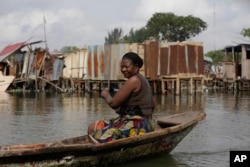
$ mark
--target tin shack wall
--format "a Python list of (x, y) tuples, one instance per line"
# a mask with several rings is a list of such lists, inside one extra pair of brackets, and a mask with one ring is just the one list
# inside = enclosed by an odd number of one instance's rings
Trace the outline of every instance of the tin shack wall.
[[(126, 48), (126, 52), (133, 52), (137, 53), (142, 59), (144, 63), (145, 61), (144, 53), (144, 44), (137, 43), (133, 43), (131, 44), (127, 44)], [(145, 64), (144, 66), (145, 62), (142, 67), (141, 66), (140, 72), (144, 77), (145, 75)]]
[(165, 43), (163, 44), (158, 41), (146, 41), (142, 44), (135, 43), (131, 44), (116, 44), (100, 46), (90, 46), (86, 49), (82, 49), (76, 52), (72, 53), (66, 54), (65, 63), (66, 67), (63, 72), (63, 76), (69, 78), (79, 78), (97, 80), (116, 80), (123, 79), (123, 75), (120, 71), (120, 62), (124, 54), (128, 52), (133, 52), (138, 53), (140, 57), (144, 60), (144, 64), (140, 71), (144, 76), (153, 79), (158, 79), (158, 75), (170, 75), (194, 73), (197, 74), (204, 74), (203, 50), (203, 46), (199, 43), (179, 43), (174, 42), (170, 43)]
[(249, 73), (250, 69), (250, 46), (248, 45), (242, 45), (242, 52), (241, 65), (242, 63), (241, 71), (242, 69), (241, 74), (241, 78), (243, 78), (247, 80), (250, 80), (250, 71)]
[(86, 77), (85, 77), (86, 79), (97, 80), (103, 80), (104, 78), (104, 70), (105, 66), (104, 61), (104, 47), (100, 45), (96, 45), (94, 46), (88, 46), (87, 55), (87, 62), (86, 67), (87, 65)]
[(80, 79), (85, 79), (100, 80), (104, 79), (104, 47), (100, 45), (97, 45), (93, 46), (89, 46), (86, 48), (81, 49), (70, 53), (64, 54), (65, 58), (65, 66), (66, 66), (63, 71), (63, 77), (69, 78)]
[(186, 46), (188, 50), (188, 53), (190, 73), (192, 73), (200, 75), (200, 74), (203, 75), (204, 73), (204, 63), (203, 48), (201, 44), (199, 43), (195, 44), (194, 43), (190, 44), (187, 44)]
[(122, 79), (123, 77), (121, 72), (120, 71), (120, 62), (124, 53), (126, 52), (126, 44), (113, 44), (115, 45), (111, 45), (110, 64), (111, 62), (110, 67), (110, 74), (109, 79), (112, 80)]
[[(135, 43), (131, 44), (119, 44), (105, 45), (105, 55), (104, 62), (105, 66), (104, 71), (104, 79), (107, 80), (114, 80), (125, 79), (120, 71), (120, 63), (122, 58), (125, 53), (129, 52), (133, 52), (138, 53), (141, 58), (144, 59), (144, 50), (143, 45)], [(141, 72), (144, 76), (144, 65), (141, 69)]]
[(222, 79), (225, 81), (230, 81), (228, 80), (233, 81), (236, 79), (236, 69), (235, 71), (236, 67), (236, 63), (234, 62), (225, 62), (221, 63), (223, 64)]
[(158, 79), (158, 66), (159, 46), (159, 42), (157, 41), (145, 41), (144, 51), (144, 55), (145, 73), (145, 77), (152, 79)]
[(105, 64), (104, 69), (104, 80), (110, 80), (111, 76), (110, 78), (111, 74), (110, 75), (111, 67), (111, 46), (106, 44), (105, 46), (104, 44), (104, 66)]
[(63, 77), (68, 78), (78, 79), (82, 79), (85, 77), (86, 73), (87, 55), (87, 50), (88, 49), (84, 48), (73, 52), (64, 54), (65, 60), (64, 58), (65, 63), (65, 67), (63, 70)]
[(144, 44), (133, 44), (133, 47), (134, 45), (137, 49), (137, 54), (142, 58), (144, 63), (140, 70), (140, 72), (143, 76), (147, 76), (145, 74), (145, 53)]
[(190, 74), (195, 74), (199, 75), (200, 74), (204, 74), (203, 46), (199, 43), (195, 44), (195, 43), (190, 44), (188, 43), (178, 43), (180, 42), (175, 43), (169, 42), (171, 43), (166, 43), (163, 45), (161, 45), (160, 52), (160, 59), (159, 66), (160, 70), (160, 75), (174, 75), (181, 74), (185, 75)]

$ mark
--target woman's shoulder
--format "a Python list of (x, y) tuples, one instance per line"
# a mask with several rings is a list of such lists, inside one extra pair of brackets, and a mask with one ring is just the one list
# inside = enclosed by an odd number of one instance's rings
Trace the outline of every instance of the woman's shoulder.
[(133, 92), (138, 92), (136, 91), (140, 90), (142, 81), (141, 80), (137, 75), (133, 75), (135, 76), (132, 76), (125, 82), (124, 87), (131, 89), (133, 89)]
[(141, 74), (138, 74), (137, 76), (143, 84), (148, 82), (148, 79)]
[(141, 81), (140, 77), (138, 76), (140, 75), (134, 75), (130, 77), (127, 81), (133, 84), (133, 83), (137, 83)]

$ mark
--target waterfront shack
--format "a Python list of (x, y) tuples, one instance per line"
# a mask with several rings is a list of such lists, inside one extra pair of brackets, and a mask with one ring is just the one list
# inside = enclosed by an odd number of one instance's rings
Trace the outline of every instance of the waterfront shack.
[(156, 83), (160, 81), (157, 75), (158, 51), (158, 42), (154, 41), (147, 41), (143, 43), (120, 44), (105, 45), (104, 52), (104, 79), (103, 83), (107, 86), (113, 89), (119, 88), (124, 82), (125, 80), (121, 72), (120, 71), (120, 62), (122, 58), (123, 55), (128, 52), (134, 52), (138, 54), (143, 60), (144, 64), (140, 70), (140, 73), (148, 79), (152, 87), (154, 93), (158, 93), (157, 91), (157, 87)]
[(138, 53), (140, 57), (144, 60), (144, 64), (141, 70), (142, 75), (147, 77), (151, 81), (154, 79), (158, 79), (156, 71), (152, 69), (157, 69), (157, 62), (158, 53), (153, 52), (151, 48), (152, 43), (143, 44), (137, 43), (133, 43), (131, 44), (116, 44), (100, 46), (89, 46), (82, 49), (77, 50), (70, 53), (64, 54), (65, 60), (65, 67), (63, 71), (63, 78), (66, 82), (68, 79), (70, 84), (64, 84), (66, 89), (84, 89), (85, 91), (100, 90), (105, 87), (109, 87), (112, 89), (116, 89), (120, 87), (124, 83), (125, 79), (120, 71), (120, 62), (124, 54), (128, 52), (133, 52)]
[(169, 90), (174, 89), (176, 95), (180, 94), (181, 88), (185, 87), (188, 89), (188, 93), (191, 94), (198, 89), (198, 85), (201, 92), (204, 84), (204, 64), (203, 47), (203, 43), (197, 42), (168, 42), (164, 43), (161, 43), (160, 50), (160, 62), (159, 66), (160, 70), (160, 76), (162, 83), (162, 93)]
[(237, 44), (239, 45), (226, 47), (222, 50), (224, 53), (226, 62), (222, 62), (223, 64), (222, 79), (227, 88), (228, 83), (231, 83), (232, 87), (237, 89), (238, 90), (250, 90), (250, 72), (249, 74), (250, 68), (250, 44)]
[[(40, 47), (33, 49), (33, 44), (41, 43), (43, 41), (28, 43), (24, 42), (13, 45), (8, 53), (2, 59), (7, 58), (11, 65), (9, 68), (9, 74), (16, 76), (12, 84), (12, 89), (17, 89), (28, 90), (32, 89), (44, 91), (50, 88), (54, 88), (62, 92), (67, 91), (82, 90), (87, 91), (100, 90), (108, 86), (111, 90), (118, 89), (123, 84), (125, 80), (120, 70), (120, 62), (123, 55), (128, 52), (136, 52), (144, 60), (144, 64), (141, 70), (142, 75), (148, 79), (152, 88), (153, 93), (165, 93), (166, 89), (174, 89), (174, 94), (179, 94), (184, 81), (189, 89), (190, 95), (196, 88), (196, 82), (198, 81), (203, 84), (204, 71), (203, 58), (203, 48), (202, 43), (172, 42), (158, 41), (153, 39), (142, 42), (144, 43), (121, 44), (86, 46), (84, 48), (75, 50), (69, 53), (62, 54), (60, 53), (51, 53), (46, 49)], [(22, 50), (26, 46), (29, 50)]]
[(84, 90), (89, 91), (93, 89), (97, 89), (99, 88), (99, 84), (103, 79), (104, 81), (104, 47), (100, 45), (94, 45), (96, 46), (91, 46), (85, 47), (81, 49), (76, 50), (69, 53), (65, 53), (64, 55), (65, 59), (65, 67), (63, 70), (62, 79), (63, 77), (63, 89), (70, 90)]
[(134, 52), (136, 53), (143, 59), (144, 63), (140, 71), (141, 74), (149, 79), (153, 77), (148, 73), (148, 69), (150, 69), (154, 64), (153, 65), (151, 61), (151, 66), (146, 62), (150, 62), (150, 58), (146, 53), (145, 49), (146, 45), (143, 43), (133, 43), (131, 44), (120, 44), (106, 45), (105, 48), (105, 79), (108, 80), (108, 84), (111, 84), (111, 87), (118, 88), (122, 85), (125, 80), (121, 72), (120, 71), (120, 62), (122, 58), (123, 55), (128, 52)]
[(165, 85), (170, 84), (175, 90), (176, 95), (180, 93), (181, 82), (189, 80), (190, 94), (194, 88), (193, 84), (199, 81), (203, 84), (204, 73), (203, 56), (203, 47), (201, 43), (172, 43), (154, 40), (147, 40), (142, 43), (122, 44), (116, 44), (100, 46), (88, 46), (70, 53), (64, 54), (65, 60), (65, 67), (63, 71), (63, 77), (66, 82), (64, 87), (67, 89), (83, 89), (87, 91), (100, 90), (104, 87), (110, 87), (110, 89), (118, 89), (123, 84), (125, 80), (120, 70), (120, 62), (123, 55), (128, 52), (135, 52), (144, 60), (144, 64), (141, 70), (141, 74), (149, 80), (153, 93), (165, 93)]
[(61, 91), (61, 88), (52, 82), (57, 82), (62, 73), (63, 63), (64, 65), (62, 54), (58, 53), (52, 54), (48, 52), (47, 48), (45, 49), (40, 46), (33, 48), (34, 45), (42, 43), (44, 41), (36, 41), (34, 42), (20, 42), (6, 46), (0, 54), (0, 60), (1, 64), (6, 64), (5, 69), (3, 69), (5, 75), (13, 76), (13, 80), (10, 84), (8, 90), (11, 91), (41, 90), (45, 90), (46, 88), (51, 86)]
[(211, 77), (212, 73), (212, 67), (213, 61), (211, 57), (205, 56), (204, 57), (204, 74), (206, 78), (211, 78), (212, 76)]

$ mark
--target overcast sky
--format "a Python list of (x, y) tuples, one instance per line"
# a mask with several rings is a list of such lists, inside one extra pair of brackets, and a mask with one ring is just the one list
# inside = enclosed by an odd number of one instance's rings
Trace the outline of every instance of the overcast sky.
[(117, 27), (122, 28), (125, 36), (131, 28), (138, 29), (146, 25), (147, 22), (155, 12), (171, 12), (179, 16), (185, 16), (190, 15), (200, 18), (208, 24), (208, 28), (197, 36), (189, 40), (197, 42), (203, 42), (204, 46), (204, 52), (216, 49), (221, 49), (229, 45), (237, 45), (237, 43), (250, 43), (250, 39), (241, 37), (240, 33), (243, 28), (250, 28), (250, 0), (0, 0), (0, 51), (8, 44), (25, 41), (29, 39), (29, 42), (45, 39), (44, 34), (44, 21), (43, 16), (45, 16), (46, 22), (45, 27), (49, 50), (59, 50), (64, 46), (76, 46), (81, 48), (87, 45), (103, 45), (108, 32)]

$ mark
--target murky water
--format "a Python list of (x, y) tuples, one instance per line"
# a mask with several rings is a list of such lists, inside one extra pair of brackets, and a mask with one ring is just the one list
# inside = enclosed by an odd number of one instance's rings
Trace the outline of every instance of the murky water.
[[(138, 166), (149, 167), (153, 166), (158, 167), (211, 167), (229, 167), (229, 150), (250, 150), (250, 92), (244, 92), (236, 94), (232, 92), (227, 93), (211, 90), (202, 95), (198, 93), (192, 96), (186, 95), (184, 92), (181, 96), (165, 95), (159, 95), (155, 96), (157, 107), (154, 116), (155, 118), (165, 115), (188, 111), (203, 111), (207, 113), (206, 119), (198, 124), (182, 141), (170, 154), (145, 160), (137, 160), (120, 165), (118, 167), (133, 167)], [(0, 145), (4, 145), (30, 143), (58, 140), (65, 138), (78, 136), (86, 134), (87, 125), (97, 119), (106, 118), (112, 118), (114, 113), (97, 93), (53, 94), (49, 93), (27, 94), (14, 94), (0, 93)]]

